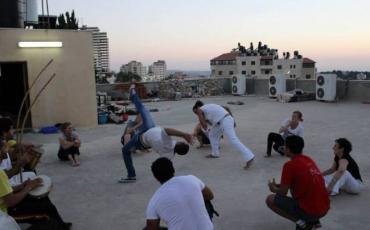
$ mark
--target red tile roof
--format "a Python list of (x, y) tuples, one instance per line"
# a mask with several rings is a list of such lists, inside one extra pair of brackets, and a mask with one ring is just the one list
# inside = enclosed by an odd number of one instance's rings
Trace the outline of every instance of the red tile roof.
[(316, 63), (316, 62), (308, 58), (303, 58), (303, 63), (305, 64), (309, 64), (314, 63), (312, 64)]
[(236, 60), (236, 58), (238, 55), (238, 53), (225, 53), (221, 55), (210, 60), (213, 61), (221, 61)]

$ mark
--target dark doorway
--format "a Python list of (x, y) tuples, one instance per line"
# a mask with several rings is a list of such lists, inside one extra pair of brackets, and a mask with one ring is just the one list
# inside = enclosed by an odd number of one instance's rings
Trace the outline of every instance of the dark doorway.
[[(18, 113), (23, 99), (28, 88), (27, 62), (0, 62), (0, 115), (10, 117), (13, 121), (15, 126), (16, 124)], [(23, 120), (27, 110), (29, 107), (29, 100), (28, 96), (26, 101), (21, 114), (21, 121)], [(27, 119), (25, 127), (32, 127), (30, 114)]]

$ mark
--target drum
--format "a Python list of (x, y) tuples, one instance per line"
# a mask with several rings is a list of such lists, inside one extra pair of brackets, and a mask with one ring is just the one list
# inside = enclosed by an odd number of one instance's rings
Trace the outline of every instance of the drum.
[(50, 177), (49, 177), (45, 175), (41, 175), (37, 176), (33, 179), (40, 178), (42, 179), (42, 186), (38, 187), (34, 189), (29, 192), (29, 195), (35, 198), (42, 198), (48, 196), (52, 188), (52, 183)]

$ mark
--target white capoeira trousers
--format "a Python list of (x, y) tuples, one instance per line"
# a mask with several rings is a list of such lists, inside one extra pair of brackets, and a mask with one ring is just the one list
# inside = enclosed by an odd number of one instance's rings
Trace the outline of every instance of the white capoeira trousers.
[[(339, 193), (339, 190), (343, 190), (349, 193), (356, 194), (360, 193), (364, 185), (363, 184), (360, 180), (355, 179), (351, 174), (351, 173), (346, 170), (344, 173), (333, 187), (331, 195), (335, 195)], [(334, 175), (334, 173), (329, 175), (324, 176), (326, 187), (328, 186), (332, 179)]]
[(233, 145), (241, 152), (245, 161), (248, 161), (254, 158), (254, 155), (251, 150), (244, 145), (239, 139), (236, 134), (234, 126), (234, 120), (232, 116), (226, 116), (220, 121), (218, 125), (212, 126), (210, 130), (209, 131), (209, 137), (211, 145), (212, 151), (212, 155), (216, 157), (219, 157), (220, 153), (220, 148), (219, 150), (220, 143), (220, 139), (223, 133), (226, 136), (231, 143)]

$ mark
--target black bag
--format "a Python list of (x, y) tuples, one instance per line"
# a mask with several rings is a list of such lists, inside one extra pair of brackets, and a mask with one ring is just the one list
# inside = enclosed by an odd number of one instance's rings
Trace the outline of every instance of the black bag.
[(205, 203), (206, 208), (210, 218), (212, 220), (214, 215), (219, 216), (219, 214), (214, 208), (210, 200), (206, 200)]

